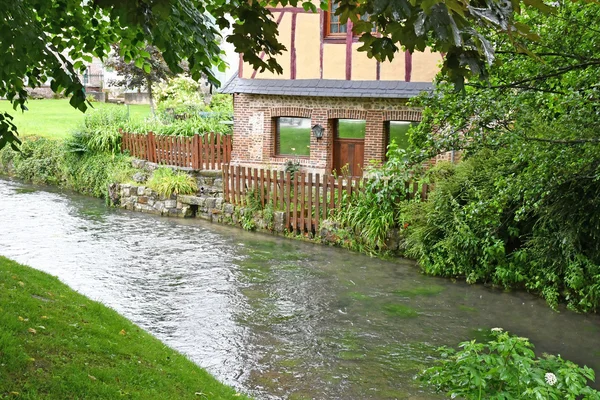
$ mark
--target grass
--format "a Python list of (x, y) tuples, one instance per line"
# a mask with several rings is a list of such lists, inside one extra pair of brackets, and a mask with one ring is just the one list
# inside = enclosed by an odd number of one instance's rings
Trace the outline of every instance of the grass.
[(311, 131), (310, 127), (303, 127), (285, 126), (281, 125), (279, 129), (279, 154), (293, 156), (309, 156), (310, 152), (310, 141)]
[[(309, 156), (310, 152), (310, 138), (312, 134), (310, 126), (299, 125), (297, 126), (285, 124), (279, 125), (279, 149), (278, 154), (282, 155), (297, 156)], [(340, 119), (338, 122), (339, 135), (341, 138), (360, 139), (364, 139), (366, 126), (366, 121), (362, 120), (354, 120)]]
[[(0, 100), (0, 112), (7, 112), (14, 117), (13, 123), (16, 125), (21, 136), (39, 136), (54, 139), (65, 139), (84, 119), (84, 114), (70, 106), (68, 99), (44, 99), (42, 100), (30, 100), (26, 105), (29, 110), (23, 113), (19, 110), (13, 110), (10, 102), (6, 100)], [(141, 121), (148, 117), (150, 113), (149, 105), (130, 105), (130, 119), (134, 121)], [(107, 103), (92, 102), (93, 108), (123, 107), (127, 106)], [(89, 107), (86, 113), (93, 111)]]
[(338, 137), (345, 139), (364, 139), (366, 130), (366, 120), (339, 119), (338, 122)]
[(0, 256), (0, 398), (47, 399), (248, 399), (233, 389), (222, 384), (184, 356), (167, 347), (158, 340), (112, 310), (73, 291), (53, 277)]
[(168, 199), (173, 194), (181, 194), (185, 195), (190, 194), (195, 194), (198, 190), (197, 181), (189, 175), (183, 172), (175, 172), (171, 169), (166, 167), (162, 167), (157, 169), (153, 172), (152, 177), (148, 180), (147, 185), (158, 193)]

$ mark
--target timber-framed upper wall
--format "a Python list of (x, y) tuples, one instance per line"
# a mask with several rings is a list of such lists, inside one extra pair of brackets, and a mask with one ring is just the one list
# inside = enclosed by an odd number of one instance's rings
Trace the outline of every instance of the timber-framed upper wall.
[[(349, 80), (387, 80), (413, 82), (431, 82), (438, 71), (442, 58), (440, 54), (429, 51), (413, 53), (403, 52), (397, 53), (392, 61), (379, 62), (374, 59), (369, 59), (365, 53), (357, 50), (362, 44), (358, 42), (358, 37), (352, 33), (352, 23), (341, 24), (332, 14), (321, 10), (314, 14), (299, 7), (279, 7), (270, 9), (279, 28), (279, 40), (288, 49), (276, 58), (284, 70), (281, 75), (267, 71), (261, 72), (255, 70), (241, 58), (237, 77), (248, 79), (326, 79)], [(312, 0), (318, 8), (319, 0)], [(330, 8), (336, 5), (331, 3)]]

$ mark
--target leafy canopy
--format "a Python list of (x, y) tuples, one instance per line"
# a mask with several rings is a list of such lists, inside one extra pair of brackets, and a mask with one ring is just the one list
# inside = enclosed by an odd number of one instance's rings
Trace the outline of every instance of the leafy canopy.
[(419, 104), (425, 107), (422, 124), (410, 135), (417, 152), (411, 153), (411, 162), (423, 161), (448, 150), (461, 150), (465, 161), (458, 166), (445, 169), (427, 203), (413, 208), (408, 236), (408, 255), (416, 258), (428, 274), (466, 278), (467, 282), (486, 282), (508, 288), (524, 288), (540, 294), (553, 306), (564, 300), (571, 309), (596, 313), (600, 308), (600, 146), (600, 92), (600, 53), (596, 44), (600, 27), (600, 6), (595, 3), (564, 2), (551, 16), (531, 11), (516, 21), (531, 27), (539, 36), (539, 40), (528, 48), (536, 54), (534, 58), (516, 51), (512, 43), (501, 35), (489, 35), (498, 57), (487, 80), (471, 78), (463, 92), (457, 93), (447, 83), (438, 83), (434, 96), (422, 97)]
[[(123, 58), (148, 72), (151, 68), (146, 44), (153, 46), (161, 52), (166, 63), (173, 73), (181, 73), (180, 61), (186, 60), (192, 77), (198, 81), (203, 73), (213, 83), (218, 84), (211, 70), (211, 66), (225, 67), (220, 55), (218, 29), (232, 28), (227, 39), (253, 68), (282, 72), (275, 57), (286, 48), (277, 40), (277, 27), (268, 8), (277, 4), (299, 6), (315, 11), (317, 7), (309, 0), (269, 0), (255, 1), (221, 0), (18, 0), (0, 2), (0, 52), (4, 55), (0, 60), (0, 97), (5, 97), (24, 110), (27, 97), (26, 87), (38, 87), (49, 80), (53, 91), (70, 96), (72, 106), (84, 112), (87, 107), (83, 85), (78, 77), (92, 57), (106, 58), (112, 44), (119, 43)], [(410, 51), (422, 50), (428, 45), (446, 54), (444, 69), (459, 86), (470, 73), (486, 75), (486, 65), (493, 61), (493, 48), (481, 33), (474, 29), (475, 25), (487, 26), (508, 34), (510, 38), (531, 35), (525, 25), (514, 23), (514, 14), (521, 12), (519, 0), (485, 0), (475, 3), (453, 0), (341, 0), (337, 13), (353, 22), (357, 33), (363, 32), (361, 49), (377, 59), (391, 59), (401, 44)], [(0, 114), (0, 148), (10, 142), (16, 148), (17, 132), (9, 114)], [(527, 0), (523, 2), (545, 11), (549, 9), (541, 0)], [(358, 15), (370, 14), (369, 21), (359, 20)], [(319, 7), (326, 9), (329, 3), (322, 1)], [(378, 35), (371, 34), (373, 26), (377, 29)], [(265, 58), (258, 57), (262, 51)]]

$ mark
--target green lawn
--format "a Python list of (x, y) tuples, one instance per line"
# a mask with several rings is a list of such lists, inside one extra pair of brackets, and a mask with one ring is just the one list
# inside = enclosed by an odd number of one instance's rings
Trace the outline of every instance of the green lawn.
[(310, 152), (310, 141), (311, 131), (310, 127), (280, 126), (279, 149), (278, 154), (282, 155), (297, 156), (309, 156)]
[[(64, 138), (74, 130), (84, 119), (84, 114), (70, 106), (68, 99), (44, 99), (42, 100), (31, 100), (26, 104), (29, 110), (24, 112), (13, 110), (9, 101), (5, 100), (0, 100), (0, 112), (9, 112), (14, 118), (15, 123), (21, 136), (28, 136), (33, 135), (56, 139)], [(149, 116), (150, 112), (149, 105), (130, 105), (130, 118), (134, 120), (142, 120)], [(94, 102), (92, 104), (94, 108), (115, 107), (127, 107), (122, 105)], [(94, 110), (88, 109), (87, 113)]]
[(112, 310), (72, 290), (57, 279), (47, 274), (0, 257), (0, 398), (39, 399), (236, 399), (248, 399), (233, 389), (220, 383), (184, 356), (166, 346), (158, 340)]
[(366, 120), (340, 119), (338, 121), (338, 137), (344, 139), (364, 139), (366, 131)]

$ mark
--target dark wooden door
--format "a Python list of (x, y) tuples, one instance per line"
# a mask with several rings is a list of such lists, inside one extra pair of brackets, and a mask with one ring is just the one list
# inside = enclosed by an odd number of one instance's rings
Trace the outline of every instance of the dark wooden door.
[(346, 139), (334, 138), (333, 168), (339, 175), (342, 171), (340, 170), (347, 164), (350, 176), (362, 176), (364, 163), (364, 139)]

